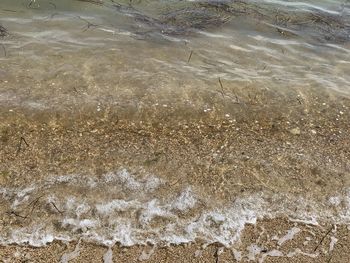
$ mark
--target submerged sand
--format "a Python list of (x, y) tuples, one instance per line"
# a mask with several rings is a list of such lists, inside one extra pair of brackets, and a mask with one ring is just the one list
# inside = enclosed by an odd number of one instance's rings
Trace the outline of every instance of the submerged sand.
[[(138, 245), (127, 247), (117, 243), (111, 248), (114, 262), (267, 262), (350, 262), (349, 228), (345, 220), (339, 220), (343, 208), (327, 206), (329, 197), (346, 194), (350, 186), (350, 142), (348, 134), (350, 129), (349, 98), (340, 95), (335, 97), (312, 94), (306, 100), (296, 100), (296, 106), (288, 110), (275, 111), (276, 106), (254, 108), (253, 104), (244, 106), (243, 114), (224, 115), (219, 112), (194, 112), (184, 109), (158, 109), (150, 108), (141, 112), (119, 112), (110, 108), (97, 112), (93, 109), (82, 109), (69, 111), (28, 111), (18, 108), (3, 108), (0, 117), (0, 186), (18, 188), (43, 180), (48, 176), (82, 174), (96, 178), (110, 171), (125, 167), (136, 173), (151, 173), (166, 181), (166, 186), (156, 193), (159, 198), (170, 192), (175, 192), (189, 185), (197, 192), (208, 197), (193, 208), (190, 213), (194, 214), (205, 208), (214, 208), (219, 204), (224, 206), (237, 198), (263, 192), (271, 196), (271, 207), (275, 207), (273, 196), (302, 197), (315, 203), (318, 207), (309, 207), (310, 211), (324, 209), (333, 216), (321, 218), (318, 225), (294, 220), (283, 214), (273, 218), (261, 218), (256, 225), (246, 224), (239, 242), (225, 248), (219, 243), (208, 245), (206, 241), (200, 240), (183, 245), (167, 246), (160, 244), (146, 246)], [(37, 248), (26, 245), (8, 245), (0, 248), (0, 259), (4, 262), (55, 262), (71, 258), (71, 262), (107, 262), (111, 254), (107, 247), (82, 240), (77, 248), (79, 233), (75, 242), (56, 242)], [(43, 196), (51, 194), (44, 191), (17, 210), (12, 209), (9, 200), (1, 199), (0, 231), (4, 233), (16, 228), (32, 223), (39, 218), (45, 223), (65, 212), (58, 207), (48, 209)], [(295, 205), (295, 216), (299, 207), (301, 203)], [(163, 221), (155, 221), (156, 226)]]

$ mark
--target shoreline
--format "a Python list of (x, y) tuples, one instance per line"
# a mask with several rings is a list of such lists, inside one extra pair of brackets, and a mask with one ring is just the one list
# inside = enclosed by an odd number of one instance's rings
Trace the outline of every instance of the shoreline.
[[(296, 194), (310, 191), (322, 197), (327, 189), (331, 192), (350, 186), (350, 181), (347, 176), (349, 159), (348, 154), (350, 147), (346, 132), (350, 129), (350, 100), (345, 100), (337, 109), (331, 101), (325, 106), (321, 104), (306, 112), (299, 110), (298, 114), (289, 117), (284, 114), (277, 116), (267, 108), (258, 112), (247, 112), (248, 115), (227, 117), (214, 113), (192, 117), (184, 115), (169, 116), (165, 113), (152, 110), (146, 116), (123, 117), (114, 112), (96, 112), (87, 110), (82, 113), (30, 111), (23, 110), (11, 111), (1, 108), (0, 125), (0, 156), (2, 176), (0, 185), (20, 186), (30, 182), (32, 178), (39, 180), (49, 175), (82, 174), (96, 176), (125, 167), (137, 171), (144, 170), (159, 175), (177, 185), (177, 180), (185, 175), (188, 183), (198, 186), (205, 191), (217, 195), (219, 189), (224, 199), (229, 197), (231, 190), (241, 191), (243, 187), (233, 183), (226, 188), (217, 189), (224, 179), (226, 183), (231, 182), (228, 173), (234, 173), (234, 181), (242, 179), (242, 183), (249, 187), (243, 189), (254, 192), (260, 189), (273, 191), (285, 190)], [(293, 184), (294, 189), (284, 187), (285, 180), (296, 179), (288, 182)], [(265, 181), (272, 183), (272, 188), (267, 187)], [(166, 117), (156, 116), (157, 112)], [(260, 183), (251, 183), (259, 179)], [(207, 183), (212, 185), (205, 189)], [(321, 108), (326, 106), (326, 111)]]
[(258, 220), (257, 225), (247, 224), (242, 233), (241, 241), (232, 247), (225, 247), (218, 243), (206, 245), (200, 242), (192, 242), (187, 244), (166, 246), (140, 245), (125, 247), (117, 244), (111, 247), (102, 246), (95, 243), (80, 241), (65, 242), (55, 241), (46, 246), (40, 247), (21, 246), (17, 245), (0, 246), (0, 255), (3, 262), (23, 262), (23, 260), (30, 262), (102, 262), (106, 263), (115, 262), (238, 262), (279, 262), (283, 263), (290, 262), (300, 262), (305, 263), (322, 262), (346, 262), (350, 260), (349, 252), (350, 248), (350, 228), (344, 225), (323, 225), (317, 226), (293, 222), (284, 217), (280, 218)]
[[(151, 109), (130, 117), (111, 111), (82, 110), (70, 112), (48, 112), (1, 109), (0, 141), (2, 146), (0, 150), (0, 187), (21, 189), (33, 182), (44, 185), (48, 176), (56, 177), (82, 174), (97, 181), (107, 173), (125, 167), (139, 179), (145, 174), (153, 174), (166, 183), (153, 194), (162, 201), (190, 186), (199, 197), (196, 205), (185, 218), (218, 206), (224, 208), (239, 198), (261, 192), (272, 197), (281, 193), (292, 198), (301, 197), (320, 206), (311, 209), (324, 209), (339, 218), (347, 207), (327, 207), (329, 198), (344, 195), (350, 187), (349, 172), (349, 144), (347, 132), (350, 128), (349, 100), (342, 97), (342, 103), (335, 99), (319, 99), (319, 103), (309, 102), (309, 106), (303, 105), (290, 115), (282, 112), (273, 112), (267, 107), (259, 111), (246, 111), (246, 115), (232, 114), (228, 117), (218, 112), (184, 115)], [(247, 224), (242, 234), (242, 243), (238, 249), (245, 255), (240, 262), (264, 260), (263, 262), (342, 262), (350, 254), (349, 227), (345, 224), (331, 225), (333, 219), (326, 216), (320, 227), (290, 221), (285, 218), (259, 219), (257, 226)], [(1, 199), (1, 232), (26, 224), (30, 224), (40, 219), (49, 221), (61, 217), (59, 208), (48, 210), (46, 200), (40, 196), (51, 194), (49, 188), (40, 194), (40, 189), (16, 210), (12, 210), (11, 199)], [(235, 262), (235, 253), (227, 249), (222, 252), (219, 244), (202, 248), (203, 242), (156, 249), (146, 262)], [(66, 244), (55, 242), (45, 247), (35, 248), (11, 245), (0, 248), (0, 258), (9, 258), (10, 262), (21, 262), (26, 255), (36, 262), (59, 262), (63, 254), (74, 251), (77, 242)], [(147, 257), (152, 247), (135, 246), (128, 248), (116, 246), (113, 250), (114, 259), (138, 263), (140, 256)], [(80, 256), (69, 262), (101, 262), (108, 248), (83, 242)], [(278, 240), (297, 228), (296, 237), (278, 247)], [(54, 193), (65, 195), (65, 189), (53, 189)], [(29, 219), (18, 217), (26, 213), (31, 210)], [(259, 251), (249, 255), (249, 249)], [(69, 189), (69, 193), (74, 193), (75, 189)], [(154, 224), (164, 224), (161, 220)], [(29, 208), (34, 201), (35, 207)], [(330, 251), (332, 241), (334, 248)]]

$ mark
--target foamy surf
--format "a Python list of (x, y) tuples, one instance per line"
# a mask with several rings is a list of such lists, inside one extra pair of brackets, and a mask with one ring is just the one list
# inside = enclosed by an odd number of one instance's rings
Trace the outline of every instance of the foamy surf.
[[(295, 221), (317, 224), (317, 222), (341, 223), (350, 224), (350, 195), (329, 197), (329, 204), (324, 204), (294, 196), (287, 196), (282, 193), (272, 194), (262, 192), (238, 197), (231, 203), (219, 204), (212, 201), (199, 191), (190, 186), (185, 187), (179, 191), (173, 191), (167, 182), (151, 174), (132, 174), (127, 169), (122, 170), (97, 177), (77, 175), (53, 176), (24, 188), (0, 188), (1, 197), (9, 223), (2, 230), (0, 234), (0, 245), (16, 244), (36, 246), (43, 246), (55, 240), (69, 241), (82, 240), (108, 246), (119, 244), (123, 246), (130, 246), (144, 244), (162, 245), (181, 244), (200, 240), (206, 244), (219, 243), (227, 247), (232, 247), (240, 240), (240, 236), (246, 224), (255, 224), (258, 219), (286, 216)], [(274, 238), (279, 245), (293, 238), (301, 230), (295, 226), (283, 236)], [(331, 247), (337, 240), (333, 239)]]

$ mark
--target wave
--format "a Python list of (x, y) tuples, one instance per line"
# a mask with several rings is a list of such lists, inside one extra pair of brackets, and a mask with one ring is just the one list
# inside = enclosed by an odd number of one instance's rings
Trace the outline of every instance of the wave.
[(274, 218), (280, 216), (287, 216), (292, 220), (316, 225), (320, 222), (345, 223), (350, 224), (350, 190), (345, 196), (330, 196), (327, 204), (320, 203), (300, 197), (286, 195), (282, 193), (276, 194), (270, 194), (262, 192), (238, 197), (232, 202), (221, 204), (213, 202), (203, 194), (189, 186), (177, 191), (172, 190), (167, 182), (149, 174), (139, 175), (133, 174), (124, 169), (119, 171), (105, 174), (99, 177), (94, 177), (83, 175), (75, 175), (53, 176), (24, 188), (0, 188), (0, 195), (5, 208), (8, 221), (4, 230), (0, 234), (0, 245), (17, 244), (27, 244), (33, 246), (43, 246), (55, 240), (69, 241), (82, 239), (87, 241), (109, 246), (116, 244), (127, 246), (142, 244), (164, 245), (188, 243), (198, 240), (208, 244), (217, 243), (230, 247), (240, 240), (240, 235), (246, 224), (255, 224), (260, 218)]

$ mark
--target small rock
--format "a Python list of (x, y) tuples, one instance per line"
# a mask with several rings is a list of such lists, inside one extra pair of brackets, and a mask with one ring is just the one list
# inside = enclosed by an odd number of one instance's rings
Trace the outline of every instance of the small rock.
[(290, 130), (290, 132), (291, 134), (296, 135), (300, 135), (301, 133), (301, 131), (299, 127), (297, 127)]

